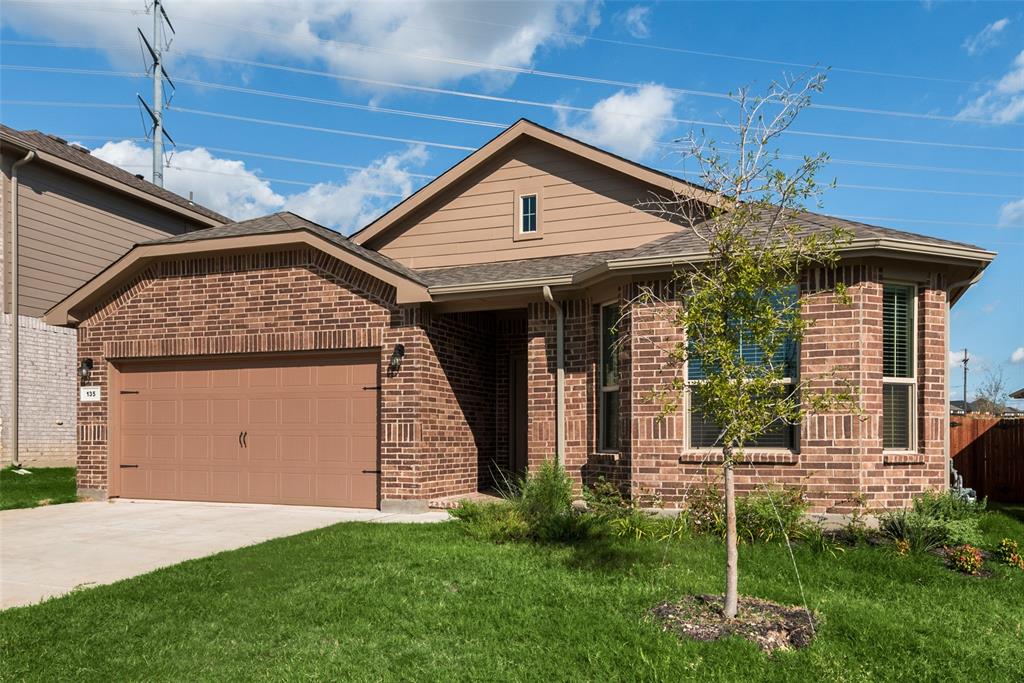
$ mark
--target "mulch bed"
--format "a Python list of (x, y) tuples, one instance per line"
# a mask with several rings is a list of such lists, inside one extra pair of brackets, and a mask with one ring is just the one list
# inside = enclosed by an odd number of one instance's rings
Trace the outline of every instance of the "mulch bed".
[(784, 605), (752, 597), (740, 597), (739, 610), (736, 619), (727, 619), (723, 614), (724, 597), (712, 595), (691, 595), (677, 602), (663, 602), (651, 610), (652, 615), (660, 622), (664, 630), (672, 632), (682, 638), (700, 641), (712, 641), (735, 635), (754, 642), (765, 652), (805, 647), (811, 643), (815, 635), (816, 619), (804, 607)]

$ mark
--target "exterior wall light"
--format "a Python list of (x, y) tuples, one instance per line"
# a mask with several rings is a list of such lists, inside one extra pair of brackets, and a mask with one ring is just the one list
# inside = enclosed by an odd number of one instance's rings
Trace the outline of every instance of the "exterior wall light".
[(77, 371), (79, 378), (83, 383), (88, 381), (90, 373), (93, 368), (93, 360), (90, 358), (83, 358), (81, 361)]
[(388, 365), (388, 369), (391, 374), (397, 373), (400, 367), (405, 354), (405, 349), (404, 345), (399, 343), (400, 344), (396, 344), (390, 357)]

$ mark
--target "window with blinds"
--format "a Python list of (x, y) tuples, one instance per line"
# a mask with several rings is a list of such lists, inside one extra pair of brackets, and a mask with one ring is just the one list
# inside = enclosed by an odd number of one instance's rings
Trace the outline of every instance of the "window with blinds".
[(883, 416), (882, 433), (884, 450), (913, 450), (915, 439), (916, 355), (915, 315), (916, 311), (916, 289), (913, 285), (887, 284), (883, 286)]
[(620, 312), (619, 304), (615, 303), (601, 306), (601, 315), (600, 432), (600, 448), (604, 451), (619, 451), (619, 369), (617, 341)]
[[(707, 419), (698, 403), (692, 399), (689, 412), (689, 442), (691, 448), (708, 448), (721, 446), (718, 441), (721, 430), (720, 426)], [(796, 425), (779, 422), (774, 424), (768, 431), (744, 445), (748, 447), (765, 448), (794, 449), (798, 442), (798, 429)], [(772, 366), (782, 369), (783, 377), (779, 391), (790, 391), (797, 373), (799, 359), (798, 345), (791, 340), (786, 340), (770, 359)], [(740, 333), (739, 355), (747, 364), (758, 365), (769, 362), (764, 350), (752, 343), (744, 343), (744, 334), (741, 328)], [(692, 355), (692, 348), (687, 363), (687, 379), (689, 383), (698, 383), (706, 379), (708, 369), (699, 357)], [(799, 293), (793, 288), (777, 298), (779, 305), (791, 303)]]

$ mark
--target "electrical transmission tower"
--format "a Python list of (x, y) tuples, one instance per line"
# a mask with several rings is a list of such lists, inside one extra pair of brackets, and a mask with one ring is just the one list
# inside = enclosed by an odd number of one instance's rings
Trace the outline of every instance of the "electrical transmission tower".
[(146, 8), (151, 11), (153, 16), (152, 42), (148, 41), (142, 30), (138, 29), (140, 39), (147, 50), (152, 61), (147, 67), (147, 73), (151, 74), (153, 87), (152, 106), (148, 105), (142, 96), (137, 94), (138, 100), (147, 113), (152, 125), (146, 134), (152, 138), (152, 182), (162, 188), (164, 167), (163, 148), (164, 137), (173, 146), (174, 142), (165, 129), (163, 118), (164, 107), (170, 102), (164, 100), (163, 81), (167, 81), (173, 94), (175, 87), (163, 65), (163, 54), (170, 46), (172, 38), (167, 37), (168, 28), (172, 37), (176, 32), (164, 9), (162, 0), (153, 0), (152, 8)]

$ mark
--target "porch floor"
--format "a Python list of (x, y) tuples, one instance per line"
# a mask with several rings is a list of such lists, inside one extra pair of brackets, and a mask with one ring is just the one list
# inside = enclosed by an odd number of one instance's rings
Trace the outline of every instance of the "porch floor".
[(428, 501), (428, 505), (429, 509), (442, 510), (455, 509), (461, 501), (468, 500), (476, 502), (497, 502), (503, 499), (496, 492), (492, 491), (479, 491), (471, 493), (455, 495), (435, 498)]

